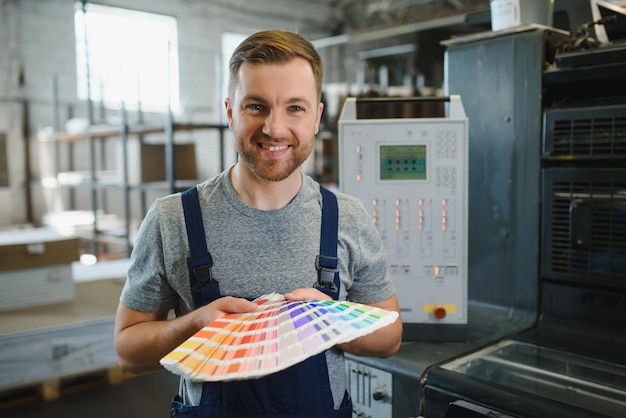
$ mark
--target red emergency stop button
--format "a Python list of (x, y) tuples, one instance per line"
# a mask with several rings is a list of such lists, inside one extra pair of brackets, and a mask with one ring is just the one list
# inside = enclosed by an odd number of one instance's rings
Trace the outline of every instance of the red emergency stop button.
[(440, 306), (436, 306), (433, 311), (434, 316), (438, 319), (444, 319), (447, 314), (447, 312), (444, 306), (438, 305)]

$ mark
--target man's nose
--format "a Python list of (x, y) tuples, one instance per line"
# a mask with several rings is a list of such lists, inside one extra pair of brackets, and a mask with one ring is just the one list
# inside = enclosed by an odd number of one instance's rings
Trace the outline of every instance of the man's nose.
[(286, 115), (281, 114), (280, 112), (273, 111), (268, 114), (265, 120), (263, 128), (263, 133), (268, 136), (275, 138), (284, 137), (287, 130), (287, 120)]

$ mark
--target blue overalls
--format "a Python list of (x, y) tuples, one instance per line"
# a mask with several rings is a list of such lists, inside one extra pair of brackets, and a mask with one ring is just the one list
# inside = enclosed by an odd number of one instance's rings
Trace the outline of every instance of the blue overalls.
[[(267, 418), (271, 417), (290, 418), (352, 418), (352, 405), (350, 397), (346, 391), (340, 410), (335, 410), (326, 361), (326, 355), (324, 352), (282, 371), (257, 379), (221, 382), (203, 382), (202, 394), (199, 406), (185, 406), (178, 395), (172, 400), (169, 417), (203, 418)], [(188, 237), (192, 256), (188, 260), (193, 299), (196, 309), (212, 301), (221, 296), (218, 282), (211, 275), (212, 258), (207, 248), (199, 202), (197, 188), (193, 187), (182, 194), (183, 206)], [(320, 252), (315, 261), (318, 272), (318, 282), (313, 286), (335, 299), (339, 297), (340, 282), (339, 278), (337, 252), (338, 211), (336, 195), (320, 186), (322, 197), (322, 223), (320, 245)]]

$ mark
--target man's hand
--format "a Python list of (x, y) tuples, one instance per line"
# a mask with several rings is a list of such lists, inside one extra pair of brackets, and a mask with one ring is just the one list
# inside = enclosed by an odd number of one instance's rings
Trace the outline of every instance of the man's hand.
[(207, 324), (230, 313), (239, 313), (252, 312), (259, 308), (257, 304), (241, 298), (227, 297), (222, 297), (207, 305), (175, 319), (167, 319), (168, 312), (143, 312), (137, 311), (120, 304), (117, 311), (115, 329), (115, 345), (118, 362), (122, 369), (137, 373), (160, 369), (159, 360), (164, 356)]
[(289, 301), (295, 301), (318, 300), (330, 300), (330, 297), (324, 293), (314, 288), (300, 288), (284, 295), (285, 299)]
[(259, 306), (255, 303), (242, 298), (237, 298), (229, 296), (225, 296), (217, 299), (193, 312), (196, 317), (196, 326), (200, 329), (209, 323), (214, 321), (228, 314), (235, 313), (255, 312)]

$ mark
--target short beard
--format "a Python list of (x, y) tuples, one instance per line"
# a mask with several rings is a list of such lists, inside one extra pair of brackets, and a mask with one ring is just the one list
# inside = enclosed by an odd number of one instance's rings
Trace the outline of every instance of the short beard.
[(284, 167), (277, 171), (272, 168), (278, 164), (278, 162), (265, 163), (267, 162), (260, 163), (255, 156), (244, 150), (240, 155), (240, 158), (248, 168), (253, 175), (259, 179), (269, 182), (278, 182), (287, 178), (296, 170), (297, 170), (302, 163), (292, 160)]
[[(258, 154), (251, 152), (244, 146), (239, 146), (239, 158), (248, 168), (253, 175), (259, 179), (269, 182), (278, 182), (286, 179), (304, 163), (308, 157), (312, 149), (304, 153), (300, 152), (293, 153), (291, 158), (288, 162), (268, 161), (258, 158)], [(283, 165), (279, 169), (275, 169), (279, 164)], [(253, 142), (259, 142), (254, 137)]]

